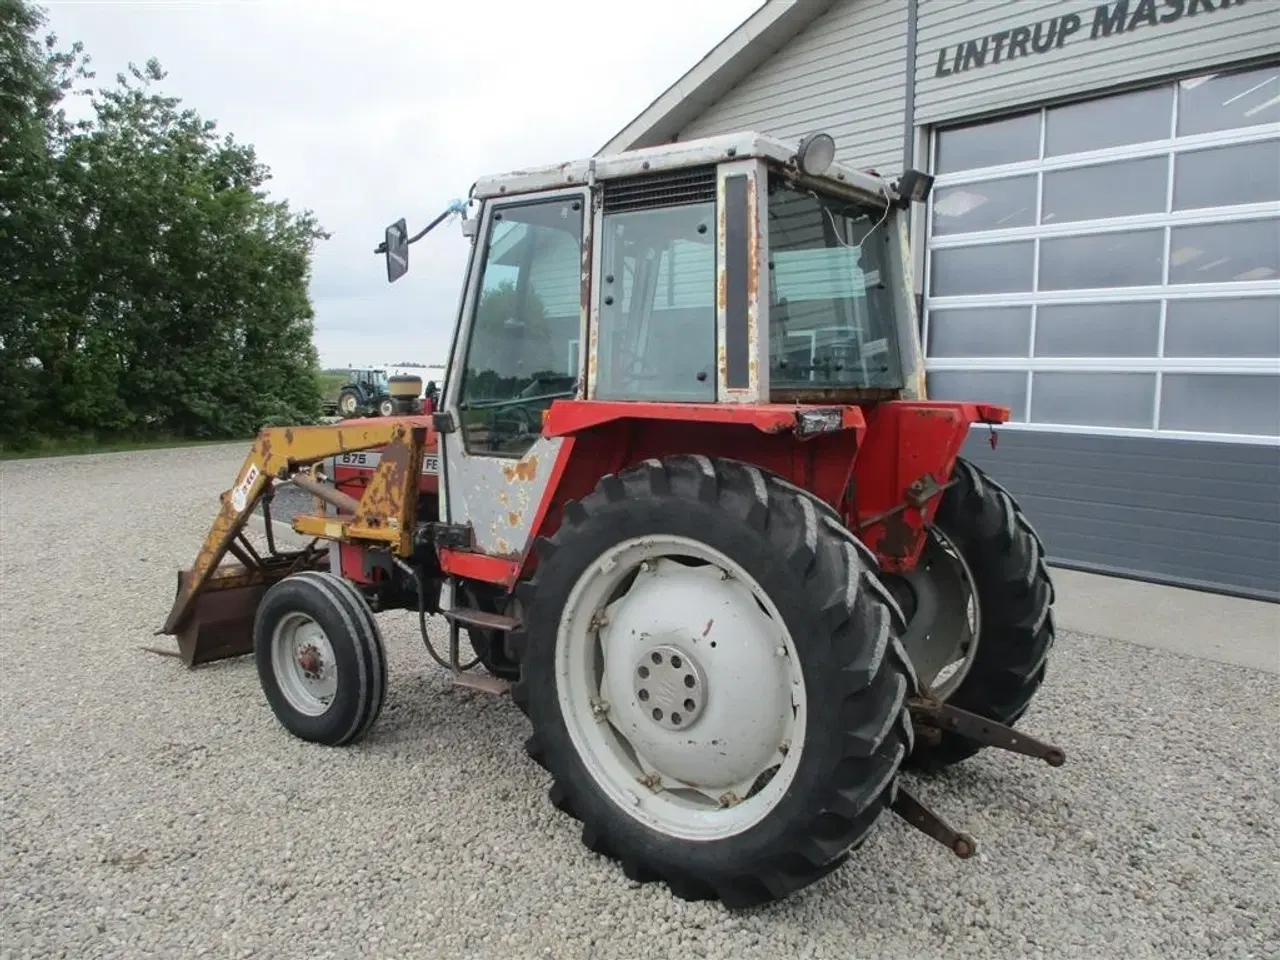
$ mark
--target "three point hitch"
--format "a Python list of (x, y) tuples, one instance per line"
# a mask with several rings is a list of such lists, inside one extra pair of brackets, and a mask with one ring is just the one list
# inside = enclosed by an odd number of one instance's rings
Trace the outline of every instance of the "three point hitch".
[[(935, 744), (947, 732), (978, 743), (1043, 760), (1051, 766), (1058, 767), (1065, 763), (1065, 755), (1062, 749), (1015, 730), (1008, 726), (941, 702), (926, 691), (923, 696), (910, 699), (908, 703), (918, 738)], [(892, 808), (906, 822), (951, 850), (958, 858), (967, 859), (976, 852), (976, 841), (968, 834), (956, 830), (906, 789), (899, 787)]]

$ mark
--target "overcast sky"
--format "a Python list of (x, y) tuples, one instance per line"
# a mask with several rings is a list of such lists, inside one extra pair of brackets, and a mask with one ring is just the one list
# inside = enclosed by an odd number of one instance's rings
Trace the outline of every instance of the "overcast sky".
[(38, 0), (64, 47), (81, 39), (101, 82), (154, 55), (169, 74), (163, 88), (258, 150), (259, 158), (273, 169), (272, 195), (313, 211), (333, 237), (317, 246), (312, 284), (318, 345), (324, 365), (446, 361), (467, 246), (455, 221), (412, 246), (410, 274), (388, 286), (382, 259), (371, 254), (387, 224), (404, 215), (414, 233), (483, 174), (590, 156), (758, 7), (763, 0), (377, 0), (360, 3), (325, 0), (76, 0)]

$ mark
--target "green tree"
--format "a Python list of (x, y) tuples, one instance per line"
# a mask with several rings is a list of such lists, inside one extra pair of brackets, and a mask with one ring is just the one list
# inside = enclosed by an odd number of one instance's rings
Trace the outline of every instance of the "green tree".
[[(71, 126), (56, 109), (61, 96), (88, 74), (79, 46), (60, 54), (54, 38), (34, 41), (43, 16), (20, 0), (0, 0), (6, 37), (18, 37), (25, 59), (13, 82), (32, 102), (50, 104), (23, 142), (27, 163), (0, 196), (20, 213), (8, 225), (19, 241), (14, 258), (27, 289), (0, 327), (1, 370), (18, 378), (30, 401), (25, 416), (28, 432), (230, 437), (243, 435), (268, 422), (307, 422), (319, 414), (321, 397), (308, 284), (314, 243), (327, 236), (309, 211), (296, 213), (265, 190), (271, 174), (250, 146), (218, 133), (215, 124), (156, 89), (166, 76), (156, 59), (117, 75), (115, 85), (91, 91), (92, 120)], [(0, 440), (22, 439), (16, 430), (0, 420)], [(10, 86), (6, 57), (0, 90)]]
[(14, 438), (26, 438), (37, 428), (43, 379), (35, 362), (38, 342), (47, 321), (61, 311), (58, 289), (67, 258), (67, 233), (62, 218), (57, 146), (72, 130), (61, 106), (76, 80), (91, 77), (79, 43), (67, 51), (56, 50), (56, 37), (36, 38), (46, 21), (42, 12), (19, 0), (0, 0), (0, 284), (0, 401), (5, 405), (0, 431)]

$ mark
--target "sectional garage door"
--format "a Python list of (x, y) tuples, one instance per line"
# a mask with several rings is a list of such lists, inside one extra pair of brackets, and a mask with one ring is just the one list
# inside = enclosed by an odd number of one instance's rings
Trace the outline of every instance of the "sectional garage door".
[(1280, 65), (1208, 75), (935, 131), (931, 147), (936, 184), (929, 211), (925, 325), (930, 393), (939, 397), (987, 399), (1011, 406), (1014, 421), (994, 451), (976, 436), (969, 451), (1023, 499), (1055, 559), (1065, 564), (1280, 599)]

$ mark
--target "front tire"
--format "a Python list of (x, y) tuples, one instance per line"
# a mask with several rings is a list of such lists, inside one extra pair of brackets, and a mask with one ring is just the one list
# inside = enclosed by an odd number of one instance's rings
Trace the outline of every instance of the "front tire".
[[(1054, 591), (1040, 539), (1010, 493), (967, 460), (957, 458), (952, 485), (942, 495), (934, 523), (959, 556), (959, 563), (971, 580), (979, 624), (973, 648), (964, 658), (964, 674), (958, 683), (947, 682), (939, 690), (940, 700), (1010, 727), (1023, 717), (1044, 681), (1056, 633), (1052, 610)], [(983, 746), (945, 730), (938, 739), (919, 738), (908, 767), (935, 772), (976, 755)], [(922, 665), (914, 647), (914, 623), (904, 641), (926, 686), (933, 683), (931, 672)], [(965, 611), (943, 604), (938, 613), (941, 626), (957, 623)]]
[(351, 583), (328, 572), (306, 571), (289, 576), (269, 588), (257, 610), (254, 629), (255, 659), (261, 687), (275, 716), (286, 729), (299, 739), (331, 746), (351, 745), (364, 737), (379, 716), (385, 698), (387, 670), (381, 634), (368, 604)]
[(728, 907), (747, 907), (782, 898), (835, 870), (864, 841), (895, 795), (899, 767), (912, 748), (912, 726), (904, 702), (915, 690), (915, 677), (898, 639), (901, 616), (876, 578), (874, 559), (812, 496), (746, 463), (680, 455), (603, 478), (592, 495), (566, 505), (561, 528), (541, 543), (537, 577), (519, 591), (526, 617), (513, 639), (523, 670), (512, 696), (534, 725), (526, 750), (554, 777), (549, 796), (557, 809), (581, 821), (584, 845), (619, 862), (633, 881), (664, 881), (681, 900), (721, 899)]

